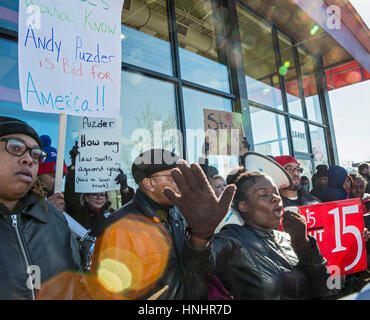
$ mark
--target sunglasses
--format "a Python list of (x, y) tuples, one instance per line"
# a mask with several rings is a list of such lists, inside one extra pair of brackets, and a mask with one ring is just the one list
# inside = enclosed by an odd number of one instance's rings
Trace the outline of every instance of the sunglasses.
[(6, 143), (5, 148), (7, 152), (13, 155), (20, 156), (22, 156), (28, 151), (33, 162), (39, 164), (44, 162), (47, 156), (47, 155), (44, 151), (39, 148), (31, 148), (27, 146), (24, 142), (15, 138), (0, 138), (0, 141), (5, 141)]

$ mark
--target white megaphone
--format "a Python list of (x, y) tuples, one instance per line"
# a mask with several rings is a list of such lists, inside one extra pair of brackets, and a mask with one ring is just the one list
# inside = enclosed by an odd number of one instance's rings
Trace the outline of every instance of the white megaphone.
[(271, 158), (261, 154), (254, 152), (246, 152), (242, 157), (242, 163), (247, 171), (261, 172), (264, 173), (272, 178), (278, 189), (289, 188), (293, 183), (291, 176), (289, 174), (281, 165)]

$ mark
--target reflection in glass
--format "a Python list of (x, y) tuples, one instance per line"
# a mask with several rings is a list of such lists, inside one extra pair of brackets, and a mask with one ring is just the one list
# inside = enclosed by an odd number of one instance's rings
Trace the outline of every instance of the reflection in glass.
[(282, 75), (285, 82), (286, 92), (289, 112), (302, 117), (303, 116), (301, 99), (299, 89), (297, 73), (294, 56), (292, 43), (284, 37), (278, 32), (278, 39), (282, 65), (278, 67), (280, 75)]
[(0, 27), (11, 30), (16, 31), (18, 30), (18, 15), (19, 1), (17, 0), (3, 0), (1, 1), (0, 12)]
[[(184, 96), (184, 105), (186, 126), (187, 160), (189, 163), (198, 162), (199, 158), (204, 156), (203, 149), (204, 140), (198, 141), (197, 136), (199, 136), (196, 131), (204, 132), (204, 122), (203, 109), (210, 109), (229, 112), (232, 111), (232, 105), (231, 100), (212, 95), (188, 88), (184, 88), (183, 92)], [(229, 172), (231, 168), (238, 165), (238, 156), (216, 155), (208, 155), (209, 165), (218, 168), (219, 174), (226, 178), (227, 173)]]
[(269, 112), (262, 109), (251, 106), (250, 108), (251, 112), (251, 119), (254, 142), (255, 151), (267, 155), (277, 156), (280, 155), (285, 155), (289, 154), (289, 149), (288, 145), (286, 125), (284, 116)]
[(245, 75), (247, 86), (249, 100), (260, 104), (278, 109), (283, 111), (283, 106), (278, 74), (278, 69), (276, 63), (271, 27), (265, 24), (252, 15), (247, 12), (241, 7), (237, 7), (238, 24), (239, 24)]
[(300, 159), (298, 156), (297, 161), (299, 162), (300, 166), (303, 170), (301, 177), (304, 176), (308, 177), (311, 183), (312, 176), (313, 174), (312, 161), (310, 160), (304, 159)]
[[(175, 105), (175, 98), (174, 87), (171, 83), (146, 77), (138, 73), (123, 71), (122, 76), (121, 107), (122, 122), (123, 162), (123, 170), (130, 178), (132, 162), (139, 153), (154, 147), (162, 148), (174, 151), (177, 155), (182, 156), (181, 145), (181, 137), (177, 135), (178, 131), (172, 129), (178, 129)], [(133, 180), (129, 178), (131, 185), (134, 185)]]
[(312, 125), (309, 126), (310, 132), (313, 151), (315, 163), (315, 165), (321, 164), (325, 164), (328, 165), (328, 161), (327, 150), (325, 142), (326, 141), (325, 136), (324, 129), (320, 127)]
[(172, 59), (168, 28), (166, 1), (151, 1), (131, 0), (124, 2), (122, 13), (122, 32), (121, 36), (122, 42), (122, 61), (131, 64), (165, 74), (172, 75)]
[(315, 62), (313, 58), (302, 51), (298, 50), (300, 64), (301, 66), (303, 86), (304, 87), (305, 99), (308, 117), (308, 119), (321, 123), (322, 123), (322, 118), (320, 105), (320, 101), (318, 96), (316, 79), (315, 78)]
[[(175, 0), (176, 20), (176, 24), (179, 47), (179, 52), (181, 71), (181, 75), (183, 79), (218, 90), (229, 93), (230, 89), (228, 67), (220, 58), (216, 48), (216, 36), (215, 27), (216, 23), (222, 24), (222, 17), (221, 13), (212, 11), (211, 0), (200, 1), (196, 0)], [(221, 36), (223, 42), (225, 43), (225, 36)]]
[(290, 119), (291, 125), (291, 132), (293, 143), (294, 151), (297, 152), (301, 152), (308, 153), (308, 147), (306, 131), (304, 122), (292, 118)]

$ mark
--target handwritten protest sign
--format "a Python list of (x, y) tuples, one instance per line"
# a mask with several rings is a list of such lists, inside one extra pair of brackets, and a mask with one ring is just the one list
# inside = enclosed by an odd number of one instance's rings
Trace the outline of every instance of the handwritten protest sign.
[(75, 192), (88, 193), (109, 191), (110, 190), (119, 190), (119, 187), (114, 180), (120, 172), (121, 162), (121, 143), (120, 145), (121, 135), (120, 122), (114, 119), (107, 119), (82, 117), (79, 135), (79, 154), (76, 159)]
[(240, 113), (233, 112), (229, 112), (207, 109), (203, 109), (204, 117), (204, 126), (206, 134), (206, 141), (209, 145), (208, 155), (242, 155), (248, 151), (243, 142), (244, 134), (242, 116)]
[[(314, 205), (297, 207), (305, 218), (307, 222), (307, 233), (315, 238), (322, 254), (328, 262), (328, 266), (338, 266), (342, 275), (358, 272), (366, 269), (367, 265), (367, 259), (365, 241), (362, 234), (364, 228), (363, 211), (360, 199), (351, 199), (341, 201), (331, 202)], [(282, 230), (282, 226), (280, 226), (279, 230)]]
[(74, 115), (113, 118), (118, 117), (120, 100), (121, 66), (121, 13), (123, 0), (65, 0), (61, 1), (49, 0), (19, 0), (19, 38), (18, 49), (20, 90), (23, 108), (30, 111), (50, 113), (62, 113)]

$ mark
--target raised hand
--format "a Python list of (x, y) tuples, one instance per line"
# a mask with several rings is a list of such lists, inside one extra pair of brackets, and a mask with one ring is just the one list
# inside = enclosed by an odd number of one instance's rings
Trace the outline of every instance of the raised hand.
[(120, 184), (121, 186), (121, 190), (124, 190), (128, 188), (127, 181), (127, 175), (120, 169), (119, 168), (120, 174), (119, 173), (115, 179), (116, 183), (116, 184)]
[(290, 234), (292, 246), (294, 250), (304, 249), (309, 242), (307, 235), (307, 226), (306, 221), (303, 215), (294, 211), (288, 210), (284, 212), (283, 219), (283, 223), (284, 231)]
[(222, 220), (228, 211), (235, 192), (235, 185), (229, 185), (224, 191), (220, 199), (217, 198), (204, 173), (198, 163), (191, 164), (190, 168), (185, 160), (176, 167), (171, 173), (177, 185), (181, 195), (176, 194), (169, 188), (164, 188), (164, 194), (172, 203), (178, 207), (186, 220), (191, 230), (192, 237), (207, 240), (213, 235), (216, 228)]

